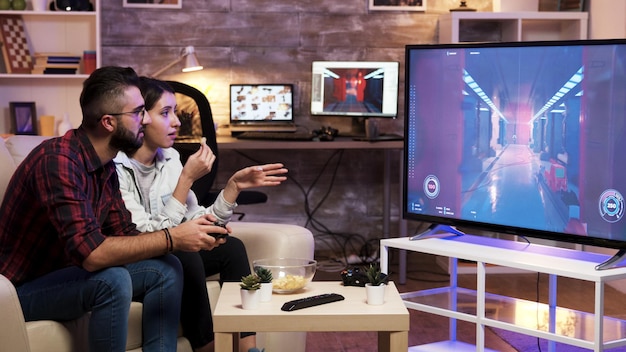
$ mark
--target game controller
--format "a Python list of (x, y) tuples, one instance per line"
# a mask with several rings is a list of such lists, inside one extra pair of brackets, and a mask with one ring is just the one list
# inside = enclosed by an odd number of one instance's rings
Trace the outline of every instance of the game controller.
[[(216, 239), (220, 239), (228, 237), (230, 235), (227, 233), (207, 233), (207, 235), (209, 235), (215, 238)], [(217, 222), (214, 222), (213, 224), (214, 226), (218, 226), (223, 228), (226, 229), (226, 224)]]
[[(341, 275), (342, 281), (344, 286), (353, 286), (364, 287), (369, 281), (367, 275), (364, 270), (358, 267), (351, 267), (341, 271)], [(382, 273), (383, 278), (387, 278), (387, 274)]]
[(336, 136), (337, 136), (338, 132), (338, 130), (330, 127), (331, 126), (326, 126), (328, 127), (323, 127), (317, 130), (313, 131), (313, 135), (320, 141), (333, 141)]
[(351, 267), (353, 268), (348, 268), (341, 271), (341, 275), (344, 286), (353, 286), (364, 287), (368, 280), (366, 274), (362, 272), (360, 268), (356, 267)]

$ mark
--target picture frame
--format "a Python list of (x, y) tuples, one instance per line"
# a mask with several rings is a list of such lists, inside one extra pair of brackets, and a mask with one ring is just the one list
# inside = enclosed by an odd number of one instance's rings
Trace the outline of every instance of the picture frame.
[(37, 124), (37, 118), (35, 102), (9, 102), (11, 121), (11, 132), (17, 135), (37, 135), (38, 131)]
[(427, 0), (369, 0), (369, 10), (376, 11), (422, 11), (422, 12), (426, 11)]
[(123, 0), (123, 7), (132, 8), (148, 8), (163, 9), (182, 8), (182, 0)]

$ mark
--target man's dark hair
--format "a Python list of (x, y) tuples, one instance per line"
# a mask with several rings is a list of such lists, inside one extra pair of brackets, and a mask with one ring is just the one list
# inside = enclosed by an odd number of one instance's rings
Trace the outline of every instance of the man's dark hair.
[(152, 78), (141, 76), (140, 79), (140, 88), (142, 95), (144, 99), (146, 111), (152, 109), (160, 99), (164, 92), (169, 92), (173, 94), (175, 93), (174, 90), (167, 82)]
[(135, 71), (129, 67), (106, 66), (97, 69), (84, 81), (80, 99), (80, 104), (83, 116), (82, 125), (86, 130), (93, 130), (102, 116), (108, 114), (115, 113), (119, 113), (126, 103), (124, 99), (126, 89), (131, 86), (139, 87), (139, 78)]

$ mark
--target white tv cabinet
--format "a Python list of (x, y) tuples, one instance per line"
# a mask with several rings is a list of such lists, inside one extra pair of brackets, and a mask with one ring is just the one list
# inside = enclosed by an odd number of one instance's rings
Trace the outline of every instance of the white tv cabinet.
[[(489, 326), (549, 340), (549, 351), (554, 351), (557, 342), (589, 349), (598, 352), (621, 346), (626, 346), (626, 321), (604, 316), (604, 294), (605, 284), (610, 281), (626, 279), (626, 267), (597, 271), (594, 266), (607, 260), (610, 256), (580, 251), (470, 235), (457, 236), (450, 234), (446, 236), (429, 237), (412, 241), (407, 237), (381, 240), (381, 270), (388, 274), (390, 249), (397, 249), (424, 253), (451, 258), (452, 263), (449, 286), (401, 294), (407, 308), (414, 309), (450, 318), (450, 340), (410, 348), (409, 352), (426, 351), (486, 351), (484, 328)], [(486, 292), (486, 265), (493, 265), (549, 274), (549, 302), (546, 304), (493, 294)], [(557, 305), (557, 280), (559, 276), (588, 281), (595, 283), (594, 312), (584, 312), (562, 308)], [(477, 270), (476, 290), (457, 286), (457, 259), (476, 262)], [(476, 347), (456, 340), (456, 325), (457, 319), (476, 324)]]

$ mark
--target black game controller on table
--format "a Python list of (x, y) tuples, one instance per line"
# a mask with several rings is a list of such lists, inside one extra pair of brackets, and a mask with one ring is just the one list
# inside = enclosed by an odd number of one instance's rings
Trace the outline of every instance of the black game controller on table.
[[(358, 267), (350, 267), (341, 271), (341, 275), (342, 281), (344, 286), (353, 286), (364, 287), (369, 281), (365, 270)], [(381, 274), (385, 279), (387, 276), (387, 274)]]
[[(228, 237), (228, 233), (208, 233), (208, 234), (216, 239), (220, 239)], [(222, 223), (220, 223), (216, 221), (216, 222), (213, 223), (214, 226), (218, 226), (223, 228), (226, 229), (226, 224)]]

